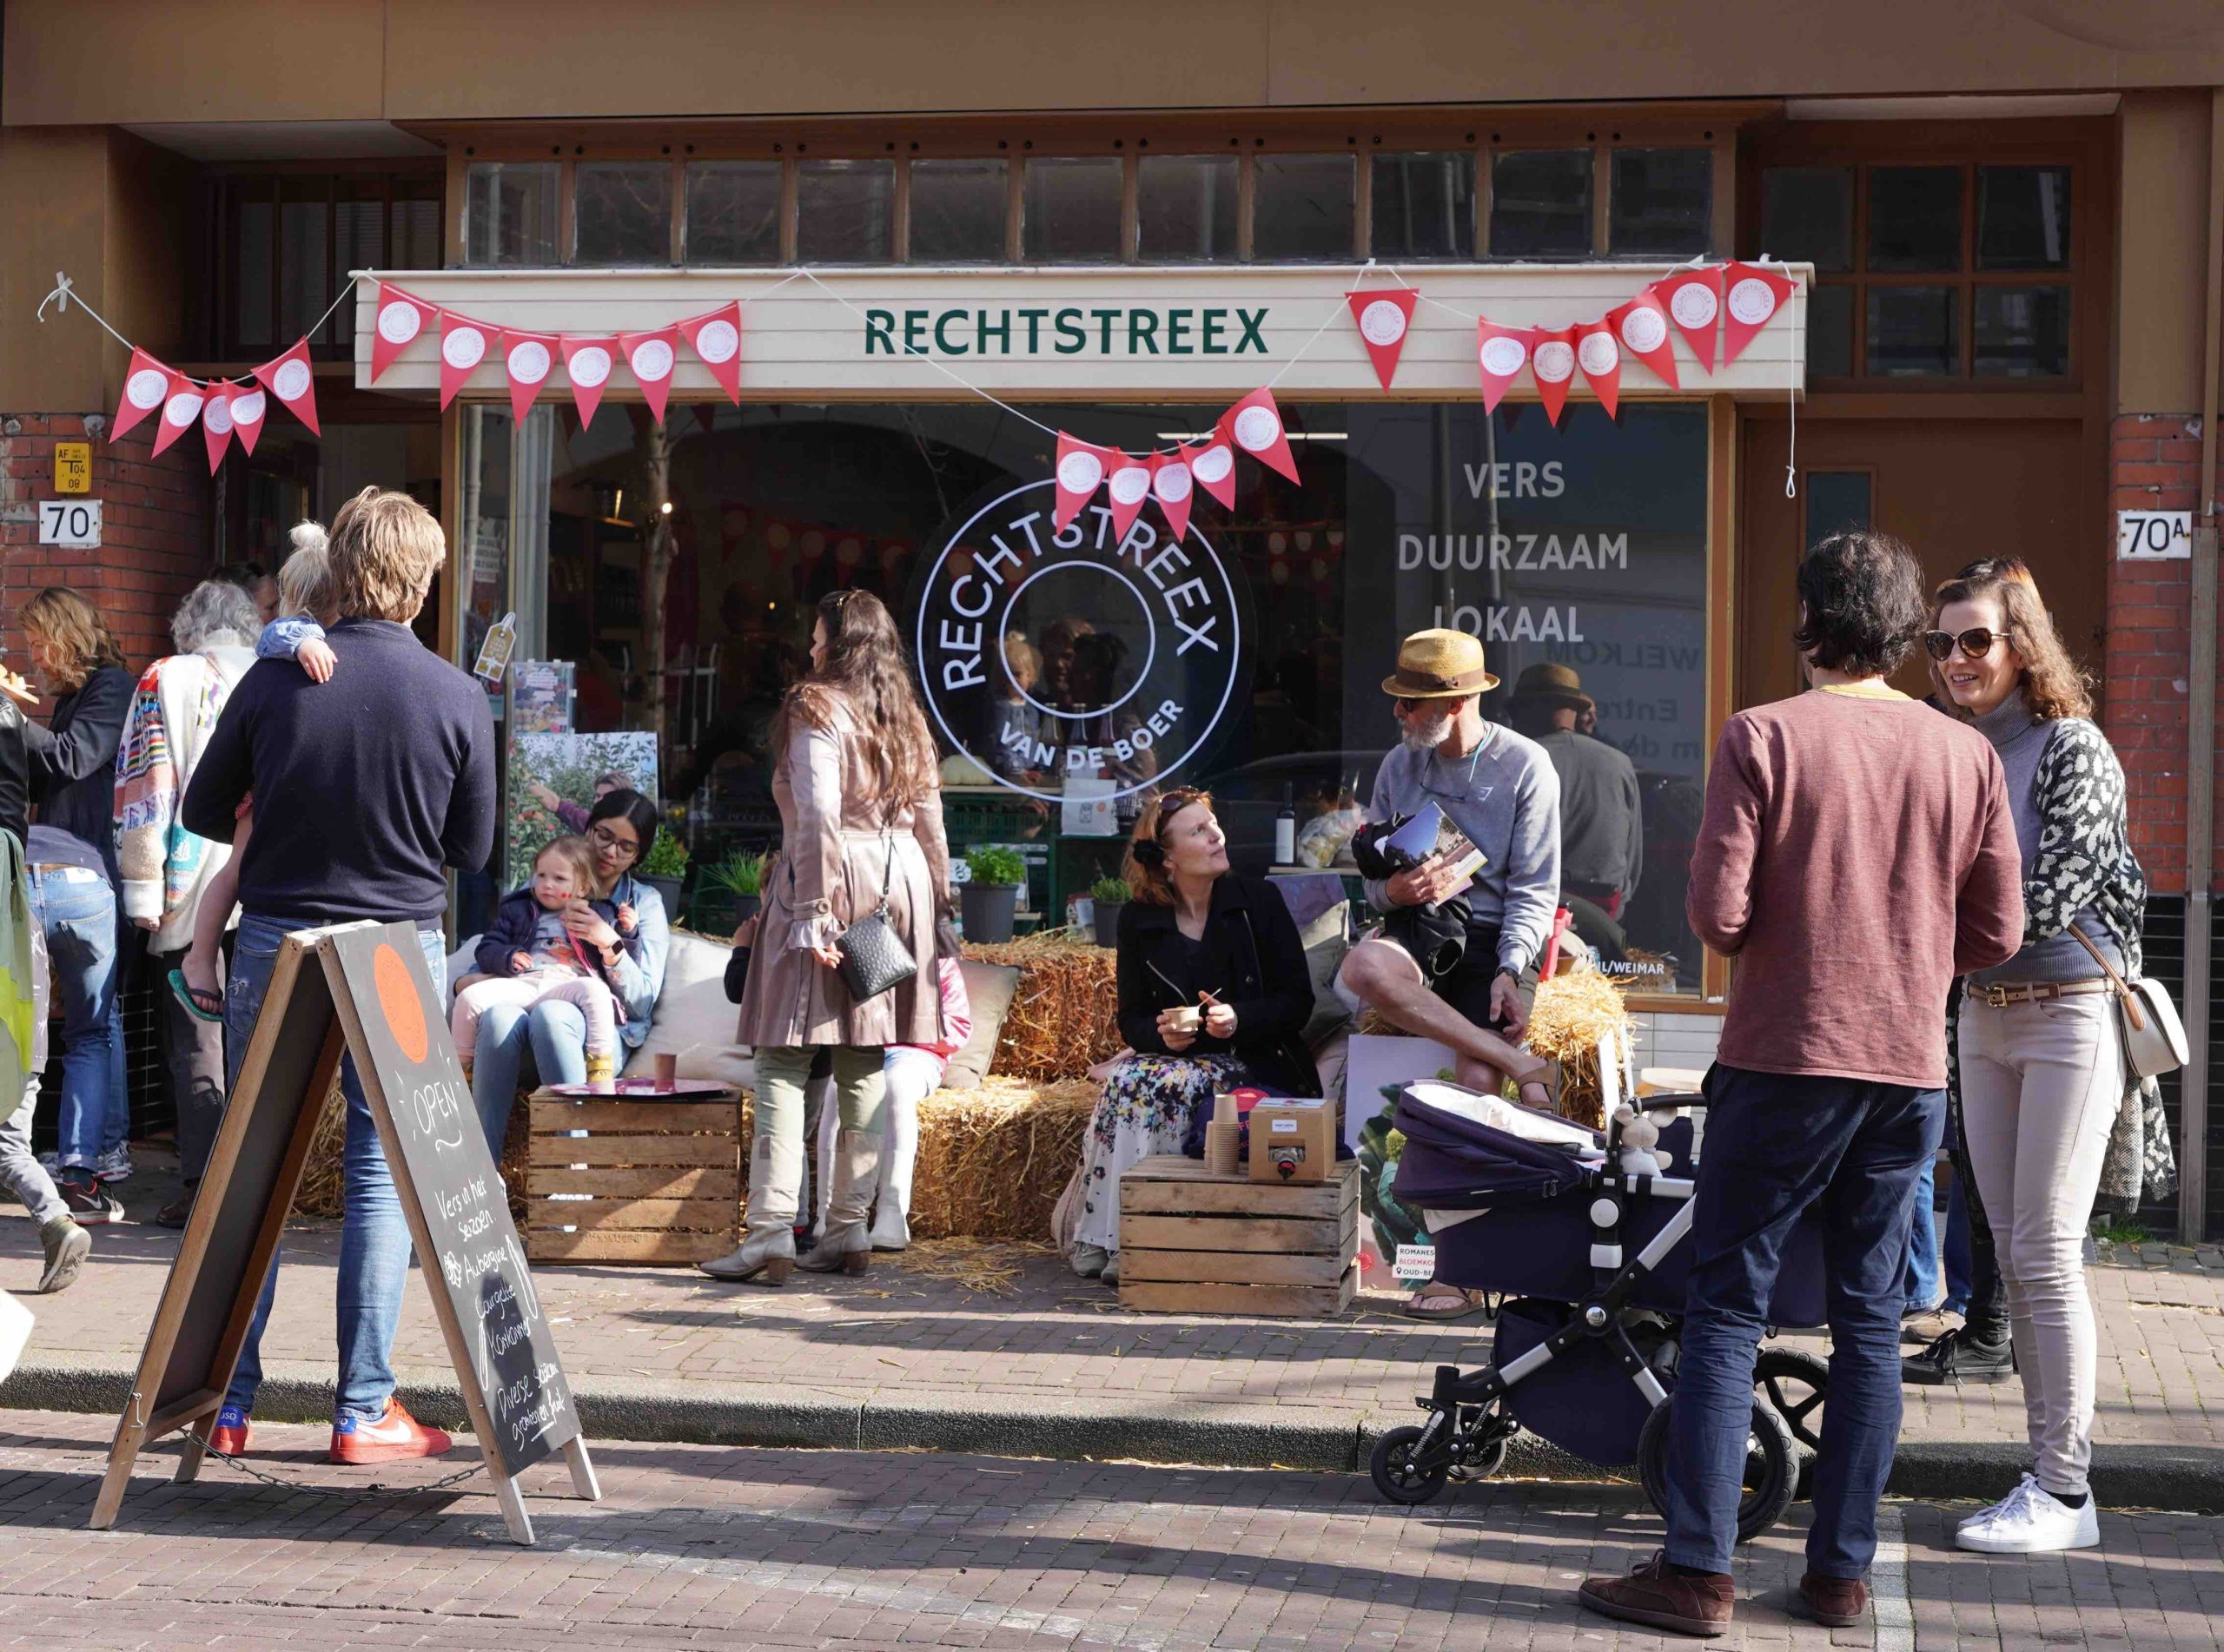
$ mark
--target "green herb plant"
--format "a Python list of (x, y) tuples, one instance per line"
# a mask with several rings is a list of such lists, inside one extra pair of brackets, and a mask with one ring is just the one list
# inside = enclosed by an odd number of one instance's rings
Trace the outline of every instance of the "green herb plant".
[(1131, 898), (1131, 890), (1124, 879), (1115, 877), (1105, 877), (1095, 880), (1091, 888), (1091, 897), (1097, 904), (1105, 905), (1122, 903)]
[(761, 896), (764, 881), (773, 857), (770, 851), (752, 856), (738, 852), (711, 867), (705, 876), (712, 884), (739, 896)]
[(690, 857), (686, 849), (668, 828), (659, 826), (653, 843), (640, 864), (640, 869), (645, 876), (674, 878), (684, 876)]
[(968, 850), (965, 857), (970, 881), (984, 887), (1019, 887), (1026, 882), (1026, 864), (1017, 851), (996, 846), (981, 845)]

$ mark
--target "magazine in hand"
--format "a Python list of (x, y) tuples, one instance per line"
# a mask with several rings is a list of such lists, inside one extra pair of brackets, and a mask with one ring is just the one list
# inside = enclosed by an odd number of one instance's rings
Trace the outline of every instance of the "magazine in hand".
[(1436, 803), (1429, 801), (1380, 843), (1381, 854), (1399, 870), (1407, 870), (1435, 856), (1442, 856), (1461, 881), (1442, 898), (1450, 900), (1466, 893), (1474, 876), (1486, 862), (1486, 857), (1445, 814)]

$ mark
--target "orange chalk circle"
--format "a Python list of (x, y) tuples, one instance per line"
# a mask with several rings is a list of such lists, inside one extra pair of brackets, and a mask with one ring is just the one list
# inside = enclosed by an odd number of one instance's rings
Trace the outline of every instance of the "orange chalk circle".
[(424, 1061), (429, 1052), (428, 1029), (420, 998), (403, 959), (390, 944), (380, 943), (374, 955), (373, 970), (377, 998), (384, 1018), (404, 1057), (414, 1065)]

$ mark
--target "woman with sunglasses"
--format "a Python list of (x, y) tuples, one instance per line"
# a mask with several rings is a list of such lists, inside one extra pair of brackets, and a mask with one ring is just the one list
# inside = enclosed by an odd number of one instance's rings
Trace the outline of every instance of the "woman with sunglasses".
[(1225, 836), (1206, 792), (1175, 789), (1145, 804), (1135, 825), (1123, 870), (1133, 896), (1120, 912), (1116, 957), (1119, 1027), (1132, 1054), (1107, 1080), (1085, 1140), (1072, 1265), (1080, 1276), (1118, 1282), (1119, 1177), (1148, 1156), (1199, 1151), (1215, 1094), (1248, 1084), (1285, 1095), (1320, 1095), (1319, 1074), (1301, 1035), (1315, 1007), (1312, 983), (1296, 924), (1272, 882), (1231, 874)]
[(2005, 557), (1975, 562), (1936, 591), (1934, 626), (1923, 638), (1942, 700), (1990, 740), (2005, 768), (2023, 865), (2024, 945), (2008, 962), (1967, 976), (1958, 1017), (1957, 1061), (1963, 1136), (2002, 1272), (2036, 1464), (2007, 1499), (1962, 1522), (1960, 1546), (1984, 1552), (2030, 1553), (2090, 1547), (2099, 1541), (2088, 1479), (2096, 1382), (2095, 1334), (2081, 1247), (2117, 1120), (2128, 1103), (2137, 1119), (2138, 1082), (2127, 1071), (2108, 971), (2137, 975), (2146, 882), (2128, 842), (2123, 773), (2091, 714), (2091, 699), (2023, 563)]

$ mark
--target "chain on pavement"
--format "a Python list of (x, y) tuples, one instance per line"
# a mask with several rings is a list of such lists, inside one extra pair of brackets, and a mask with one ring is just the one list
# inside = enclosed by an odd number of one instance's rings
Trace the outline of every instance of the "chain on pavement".
[[(175, 1430), (176, 1434), (199, 1445), (206, 1456), (218, 1460), (254, 1480), (283, 1490), (324, 1491), (334, 1489), (326, 1483), (290, 1479), (268, 1473), (250, 1464), (242, 1457), (216, 1450), (186, 1425)], [(480, 1474), (485, 1465), (481, 1462), (422, 1486), (389, 1486), (375, 1482), (357, 1489), (355, 1494), (394, 1497), (416, 1497), (456, 1485)]]

